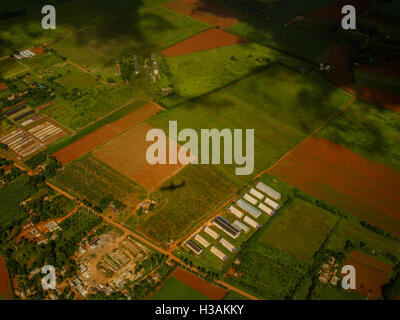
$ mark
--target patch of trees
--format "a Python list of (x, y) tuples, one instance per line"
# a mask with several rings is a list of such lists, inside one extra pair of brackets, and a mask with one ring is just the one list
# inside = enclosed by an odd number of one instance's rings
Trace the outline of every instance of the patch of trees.
[(43, 196), (38, 199), (28, 202), (24, 208), (28, 212), (34, 212), (37, 216), (39, 221), (45, 221), (52, 218), (56, 218), (64, 216), (66, 214), (65, 209), (67, 205), (70, 200), (65, 197), (60, 195), (51, 200), (45, 200), (45, 196)]
[(38, 165), (42, 164), (47, 160), (47, 156), (45, 153), (41, 152), (33, 156), (26, 161), (25, 160), (25, 165), (32, 169), (36, 168)]
[(26, 11), (24, 10), (18, 10), (14, 11), (11, 11), (0, 13), (0, 21), (3, 20), (5, 20), (15, 18), (26, 14)]
[(392, 276), (389, 282), (382, 286), (382, 295), (385, 300), (396, 300), (400, 293), (400, 264), (397, 264), (393, 271), (394, 276)]

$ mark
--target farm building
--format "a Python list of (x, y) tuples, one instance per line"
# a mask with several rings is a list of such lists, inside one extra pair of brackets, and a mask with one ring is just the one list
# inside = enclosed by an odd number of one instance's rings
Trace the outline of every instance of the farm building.
[(253, 188), (252, 187), (249, 191), (249, 193), (258, 199), (261, 200), (263, 199), (264, 195), (260, 192)]
[(208, 241), (200, 235), (198, 234), (196, 234), (194, 238), (197, 241), (206, 248), (210, 245), (210, 242)]
[(206, 233), (214, 239), (214, 240), (218, 239), (219, 235), (219, 234), (214, 231), (214, 230), (207, 226), (205, 227), (203, 228), (205, 229), (203, 229), (205, 233)]
[(256, 186), (257, 189), (263, 192), (273, 199), (277, 201), (279, 201), (281, 198), (281, 193), (280, 193), (268, 186), (261, 182), (259, 182)]
[(257, 219), (262, 213), (261, 210), (258, 209), (244, 200), (243, 199), (239, 199), (236, 203), (237, 205), (255, 218)]
[(244, 215), (245, 214), (238, 209), (232, 206), (231, 205), (228, 209), (229, 213), (230, 212), (240, 219), (241, 219)]
[(235, 239), (240, 235), (240, 231), (233, 226), (227, 221), (221, 217), (219, 216), (211, 222), (213, 222), (213, 224), (226, 233), (230, 236)]
[(248, 226), (247, 226), (243, 223), (238, 220), (235, 220), (232, 224), (240, 230), (246, 233), (247, 234), (250, 230)]
[(266, 198), (264, 201), (266, 204), (275, 210), (278, 210), (280, 208), (279, 204), (272, 200), (267, 197)]
[(6, 135), (1, 138), (0, 142), (6, 144), (9, 148), (20, 156), (25, 157), (44, 147), (44, 144), (43, 144), (25, 131), (21, 130), (22, 129), (17, 129)]
[(258, 207), (260, 209), (266, 213), (271, 216), (272, 214), (273, 216), (274, 212), (273, 210), (262, 203), (260, 203)]
[(253, 205), (256, 205), (258, 201), (253, 197), (246, 193), (245, 195), (244, 193), (243, 199), (244, 199)]
[(249, 217), (248, 216), (244, 216), (246, 217), (242, 220), (250, 226), (256, 229), (260, 228), (261, 227), (260, 224), (259, 224), (255, 221)]
[(217, 248), (218, 247), (212, 246), (210, 251), (220, 259), (224, 261), (226, 261), (228, 258), (229, 257)]
[(226, 239), (222, 238), (221, 237), (220, 242), (226, 249), (227, 249), (232, 252), (235, 252), (237, 249), (237, 247), (236, 247), (227, 241)]
[(197, 254), (198, 255), (202, 253), (203, 249), (202, 249), (192, 241), (190, 240), (185, 243), (187, 247)]

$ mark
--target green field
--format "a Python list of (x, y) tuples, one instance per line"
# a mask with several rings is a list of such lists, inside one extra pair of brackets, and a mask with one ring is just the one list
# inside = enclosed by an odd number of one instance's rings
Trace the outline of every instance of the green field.
[(326, 39), (301, 30), (291, 25), (285, 27), (284, 23), (271, 20), (268, 20), (257, 17), (252, 17), (247, 20), (239, 23), (229, 28), (228, 31), (247, 39), (283, 52), (303, 59), (312, 62), (319, 63), (323, 60), (330, 48), (330, 42)]
[(95, 29), (77, 34), (75, 37), (61, 40), (52, 44), (51, 48), (55, 49), (61, 55), (66, 57), (76, 63), (83, 65), (91, 70), (113, 66), (122, 57), (131, 57), (134, 52), (148, 54), (159, 51), (183, 40), (208, 28), (208, 25), (170, 11), (160, 7), (153, 7), (147, 9), (128, 12), (121, 16), (109, 21), (107, 25), (98, 25)]
[(204, 295), (193, 289), (174, 277), (170, 277), (164, 284), (157, 292), (150, 296), (149, 300), (208, 300)]
[(30, 195), (36, 191), (35, 187), (29, 183), (29, 177), (26, 175), (22, 175), (10, 184), (3, 188), (0, 188), (0, 225), (5, 226), (14, 225), (14, 223), (18, 222), (26, 216), (26, 215), (22, 208), (19, 204), (22, 201), (27, 199)]
[[(234, 45), (173, 57), (166, 59), (174, 86), (177, 93), (181, 99), (186, 99), (205, 94), (227, 85), (234, 81), (242, 78), (266, 66), (277, 59), (279, 53), (266, 47), (252, 43), (243, 43)], [(164, 100), (166, 104), (170, 104), (166, 98)]]
[(307, 262), (312, 262), (314, 255), (319, 249), (336, 223), (337, 218), (331, 214), (302, 200), (295, 199), (282, 208), (274, 219), (263, 230), (260, 241), (268, 245), (279, 249), (291, 255), (299, 258)]
[(399, 94), (400, 79), (389, 76), (379, 74), (362, 70), (356, 70), (355, 75), (354, 73), (355, 79), (355, 84), (364, 87), (379, 90), (391, 92), (395, 94)]
[(110, 194), (115, 198), (124, 203), (130, 205), (141, 195), (145, 192), (142, 188), (105, 165), (91, 156), (92, 155), (88, 155), (78, 160), (77, 160), (66, 166), (64, 170), (54, 178), (54, 182), (64, 188), (69, 192), (82, 199), (86, 199), (98, 205), (103, 198)]
[(5, 79), (10, 78), (14, 76), (16, 76), (24, 72), (29, 70), (29, 67), (28, 67), (21, 63), (11, 58), (10, 58), (0, 61), (0, 78), (4, 78)]
[(398, 113), (394, 111), (358, 101), (353, 104), (342, 114), (328, 123), (319, 133), (320, 136), (329, 139), (350, 149), (361, 155), (391, 167), (400, 171), (400, 124), (398, 120)]
[(159, 212), (147, 219), (139, 228), (158, 241), (162, 242), (179, 236), (190, 226), (200, 219), (211, 213), (211, 210), (228, 199), (236, 190), (236, 186), (229, 180), (219, 173), (212, 166), (196, 165), (189, 165), (172, 178), (165, 182), (162, 188), (159, 190), (168, 201), (167, 206)]
[[(168, 120), (177, 120), (179, 130), (186, 128), (192, 128), (197, 131), (200, 138), (200, 130), (216, 128), (220, 130), (225, 128), (246, 129), (255, 129), (255, 167), (253, 175), (269, 166), (323, 123), (329, 116), (343, 108), (346, 103), (352, 99), (350, 95), (319, 78), (312, 75), (306, 76), (278, 64), (273, 64), (264, 71), (250, 76), (238, 82), (219, 90), (158, 114), (147, 121), (155, 127), (163, 129), (168, 133)], [(236, 176), (234, 171), (235, 165), (218, 165), (218, 169), (222, 170), (233, 179), (247, 182), (250, 176)]]

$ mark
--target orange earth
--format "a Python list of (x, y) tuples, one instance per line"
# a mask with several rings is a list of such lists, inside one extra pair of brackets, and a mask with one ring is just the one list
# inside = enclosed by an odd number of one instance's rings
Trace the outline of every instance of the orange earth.
[(161, 110), (163, 109), (157, 104), (152, 102), (134, 111), (120, 119), (115, 121), (100, 128), (91, 133), (79, 140), (54, 153), (54, 156), (63, 164), (67, 164), (79, 158), (85, 154), (108, 141), (128, 129), (142, 122)]
[(400, 192), (400, 172), (360, 156), (352, 151), (331, 141), (318, 137), (312, 137), (306, 140), (279, 162), (268, 170), (269, 173), (278, 177), (284, 181), (297, 187), (318, 198), (339, 208), (345, 212), (352, 214), (369, 223), (396, 235), (400, 235)]
[(374, 258), (359, 252), (352, 251), (349, 256), (344, 263), (344, 265), (351, 265), (355, 267), (356, 271), (356, 291), (365, 297), (369, 299), (375, 300), (379, 298), (382, 294), (381, 290), (381, 286), (385, 284), (388, 280), (392, 272), (392, 267), (389, 265)]
[(179, 280), (195, 290), (199, 292), (208, 298), (212, 300), (221, 300), (227, 293), (221, 288), (217, 286), (213, 285), (193, 274), (180, 268), (176, 268), (170, 275)]
[(10, 282), (6, 265), (4, 258), (0, 255), (0, 296), (1, 298), (4, 294), (7, 299), (12, 299), (12, 292)]
[(247, 42), (247, 40), (226, 32), (218, 29), (210, 29), (192, 37), (162, 51), (165, 57), (170, 57), (188, 54), (194, 52), (232, 45), (240, 43)]
[[(186, 166), (182, 164), (160, 164), (152, 165), (147, 162), (146, 157), (146, 150), (154, 142), (146, 142), (146, 133), (154, 127), (144, 122), (138, 126), (130, 129), (118, 137), (103, 146), (94, 152), (93, 155), (100, 160), (123, 175), (145, 187), (148, 190), (153, 190), (160, 186), (164, 181), (173, 176)], [(167, 153), (169, 144), (173, 143), (170, 139), (167, 143)]]

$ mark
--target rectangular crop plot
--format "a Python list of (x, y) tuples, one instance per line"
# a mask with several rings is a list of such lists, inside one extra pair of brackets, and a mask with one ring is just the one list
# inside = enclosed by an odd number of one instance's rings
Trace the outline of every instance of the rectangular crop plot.
[(351, 265), (355, 267), (356, 271), (357, 278), (356, 285), (356, 291), (365, 297), (373, 300), (378, 299), (382, 295), (381, 290), (381, 286), (385, 284), (388, 280), (392, 272), (392, 267), (389, 265), (374, 258), (359, 252), (353, 251), (344, 263), (344, 265)]
[(150, 117), (162, 109), (161, 107), (154, 103), (150, 103), (125, 116), (90, 133), (79, 140), (78, 140), (58, 151), (54, 154), (61, 163), (66, 164), (79, 158), (90, 151), (108, 141), (133, 126), (136, 125)]
[[(179, 164), (162, 164), (150, 165), (146, 159), (146, 149), (154, 142), (146, 142), (146, 136), (147, 132), (154, 128), (146, 123), (144, 123), (136, 127), (130, 129), (94, 152), (94, 156), (125, 176), (133, 180), (149, 190), (154, 190), (170, 177), (174, 175), (186, 165)], [(171, 143), (177, 144), (169, 139), (168, 146)]]
[(67, 133), (60, 128), (49, 122), (45, 122), (29, 130), (30, 133), (42, 142), (46, 144), (47, 144), (57, 139), (66, 134)]
[(189, 227), (195, 222), (211, 213), (211, 210), (221, 204), (236, 191), (237, 187), (229, 180), (222, 175), (211, 166), (201, 165), (189, 165), (164, 184), (159, 190), (168, 200), (167, 205), (160, 211), (149, 218), (140, 225), (140, 229), (158, 241), (162, 242), (179, 236)]
[(144, 194), (144, 190), (139, 186), (122, 176), (93, 157), (87, 156), (69, 165), (58, 175), (54, 179), (55, 182), (65, 188), (69, 192), (81, 198), (87, 199), (98, 205), (103, 198), (110, 194), (115, 198), (127, 205), (131, 204), (137, 200), (139, 196)]
[(277, 176), (286, 182), (292, 184), (318, 198), (339, 208), (348, 213), (352, 214), (369, 223), (397, 235), (400, 235), (400, 196), (398, 190), (400, 190), (400, 175), (398, 171), (366, 159), (347, 149), (328, 140), (312, 137), (296, 148), (285, 158), (269, 170), (270, 174)]
[(6, 144), (9, 148), (20, 156), (24, 157), (24, 158), (30, 155), (40, 149), (44, 147), (44, 144), (42, 143), (26, 131), (19, 129), (17, 129), (6, 135), (0, 138), (0, 142)]
[(307, 262), (312, 262), (313, 255), (321, 246), (335, 224), (336, 220), (335, 216), (300, 199), (296, 199), (289, 204), (285, 206), (279, 213), (275, 219), (271, 221), (263, 231), (260, 241), (269, 245), (280, 249)]

